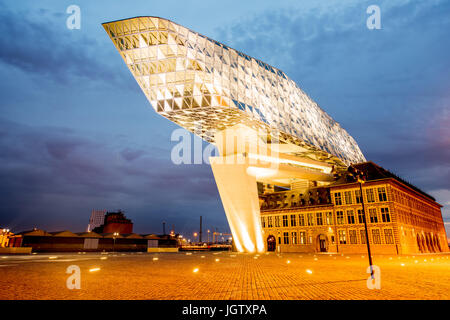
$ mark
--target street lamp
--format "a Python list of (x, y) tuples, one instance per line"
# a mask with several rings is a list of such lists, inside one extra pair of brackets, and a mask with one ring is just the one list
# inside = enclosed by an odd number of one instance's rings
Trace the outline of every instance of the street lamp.
[(208, 245), (210, 241), (210, 240), (209, 236), (210, 238), (210, 230), (209, 229), (207, 230), (208, 236)]
[(116, 237), (120, 235), (119, 234), (118, 232), (114, 232), (113, 235), (113, 252), (115, 252), (115, 245)]
[(363, 219), (365, 228), (366, 243), (368, 252), (370, 270), (371, 278), (374, 279), (374, 276), (372, 259), (370, 247), (368, 230), (367, 223), (367, 219), (365, 211), (364, 199), (363, 194), (362, 188), (362, 184), (365, 183), (366, 178), (364, 172), (361, 171), (357, 169), (352, 166), (349, 167), (350, 174), (356, 178), (360, 188), (360, 193), (362, 208)]
[(198, 234), (197, 234), (195, 231), (193, 235), (194, 237), (194, 242), (196, 238)]

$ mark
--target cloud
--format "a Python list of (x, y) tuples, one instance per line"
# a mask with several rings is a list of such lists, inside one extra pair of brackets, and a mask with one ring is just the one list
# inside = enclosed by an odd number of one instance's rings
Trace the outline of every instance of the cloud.
[[(0, 222), (21, 229), (37, 225), (52, 229), (83, 229), (90, 211), (95, 208), (122, 209), (133, 219), (139, 232), (150, 232), (165, 219), (169, 227), (174, 220), (177, 228), (189, 230), (197, 226), (199, 214), (210, 226), (226, 226), (225, 217), (209, 166), (197, 165), (177, 166), (170, 163), (170, 150), (154, 145), (140, 145), (122, 133), (131, 131), (128, 124), (143, 118), (135, 109), (122, 106), (142, 103), (137, 97), (144, 98), (113, 46), (105, 33), (96, 39), (97, 29), (82, 28), (81, 33), (65, 29), (65, 15), (48, 9), (36, 12), (12, 9), (0, 3), (0, 27), (2, 31), (0, 57), (1, 70), (10, 77), (2, 90), (2, 110), (11, 120), (0, 120)], [(356, 139), (367, 158), (399, 174), (433, 195), (444, 205), (449, 201), (450, 130), (449, 107), (450, 61), (447, 56), (450, 49), (450, 3), (443, 1), (378, 1), (382, 11), (382, 30), (367, 30), (366, 25), (366, 9), (371, 1), (326, 2), (307, 1), (296, 7), (268, 11), (243, 17), (218, 29), (216, 39), (282, 69), (294, 80)], [(169, 137), (171, 125), (154, 121), (151, 133)], [(444, 208), (444, 217), (450, 220), (450, 213)], [(40, 125), (20, 125), (37, 121)], [(102, 130), (112, 135), (100, 137)], [(135, 130), (135, 138), (144, 131)], [(74, 129), (66, 129), (69, 121)], [(42, 123), (59, 124), (46, 127)], [(99, 84), (106, 85), (98, 91)]]
[(448, 90), (450, 83), (450, 61), (447, 56), (450, 49), (450, 20), (447, 13), (450, 9), (450, 3), (443, 1), (416, 2), (412, 1), (378, 1), (381, 11), (381, 30), (368, 30), (366, 26), (366, 8), (373, 2), (367, 1), (341, 2), (336, 6), (320, 4), (282, 9), (246, 17), (232, 26), (224, 26), (217, 30), (220, 39), (231, 46), (280, 68), (314, 99), (356, 139), (367, 158), (399, 174), (425, 190), (450, 189), (450, 94)]
[(19, 69), (26, 73), (36, 76), (41, 80), (46, 78), (56, 82), (70, 83), (80, 79), (86, 79), (105, 82), (118, 82), (120, 78), (116, 70), (102, 61), (106, 54), (99, 42), (83, 33), (81, 35), (76, 32), (65, 27), (65, 17), (47, 10), (41, 10), (38, 18), (34, 17), (29, 11), (15, 11), (3, 5), (0, 11), (0, 28), (2, 32), (0, 39), (0, 62)]
[(210, 207), (212, 212), (206, 213), (208, 220), (223, 226), (225, 219), (223, 210), (216, 210), (219, 200), (209, 165), (176, 166), (170, 162), (170, 153), (157, 159), (144, 151), (128, 148), (124, 150), (117, 149), (111, 136), (104, 141), (93, 141), (72, 130), (52, 127), (33, 127), (21, 125), (10, 121), (0, 120), (0, 148), (6, 152), (0, 153), (0, 178), (2, 182), (0, 186), (0, 220), (14, 230), (41, 225), (55, 229), (72, 229), (81, 230), (88, 219), (90, 211), (95, 208), (122, 209), (132, 218), (141, 232), (158, 232), (161, 220), (178, 224), (179, 229), (183, 226), (188, 229), (192, 227), (192, 219), (197, 219), (205, 207)]

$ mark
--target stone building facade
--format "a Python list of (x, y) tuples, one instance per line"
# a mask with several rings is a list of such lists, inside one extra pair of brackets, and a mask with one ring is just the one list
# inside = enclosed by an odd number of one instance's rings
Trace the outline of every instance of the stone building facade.
[[(260, 194), (261, 220), (266, 248), (268, 251), (287, 252), (318, 252), (367, 253), (366, 237), (364, 219), (367, 219), (368, 237), (372, 252), (376, 254), (397, 254), (443, 252), (449, 251), (440, 205), (429, 195), (386, 170), (371, 162), (354, 165), (367, 174), (367, 181), (362, 184), (363, 200), (361, 199), (360, 184), (353, 181), (345, 174), (334, 183), (327, 186), (312, 187), (301, 191), (289, 190)], [(364, 214), (362, 206), (364, 200)]]

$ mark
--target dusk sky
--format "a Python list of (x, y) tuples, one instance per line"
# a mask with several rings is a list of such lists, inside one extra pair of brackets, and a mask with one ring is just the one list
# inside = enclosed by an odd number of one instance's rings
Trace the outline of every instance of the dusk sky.
[[(134, 231), (138, 233), (161, 233), (163, 220), (177, 232), (187, 235), (197, 230), (199, 215), (203, 216), (204, 227), (229, 231), (210, 165), (174, 165), (170, 159), (171, 148), (177, 143), (170, 140), (171, 134), (178, 126), (154, 112), (100, 23), (137, 16), (159, 16), (173, 21), (281, 69), (330, 115), (355, 138), (366, 158), (399, 175), (431, 195), (443, 206), (443, 217), (450, 228), (450, 2), (442, 0), (414, 1), (363, 1), (359, 0), (333, 1), (92, 1), (45, 1), (0, 1), (0, 98), (0, 226), (18, 232), (36, 227), (49, 231), (68, 230), (78, 232), (85, 229), (92, 209), (122, 210), (135, 224)], [(381, 8), (381, 30), (370, 30), (366, 27), (367, 7), (373, 3)], [(66, 27), (67, 7), (74, 4), (81, 8), (81, 30), (71, 30)]]

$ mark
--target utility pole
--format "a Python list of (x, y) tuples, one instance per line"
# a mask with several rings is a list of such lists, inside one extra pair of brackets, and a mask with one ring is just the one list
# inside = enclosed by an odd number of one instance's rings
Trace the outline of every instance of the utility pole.
[(202, 240), (202, 216), (200, 216), (200, 222), (199, 241), (201, 244)]
[(369, 240), (369, 236), (367, 223), (367, 219), (365, 211), (364, 199), (362, 185), (365, 182), (366, 178), (364, 172), (361, 171), (357, 169), (350, 165), (349, 169), (350, 173), (354, 176), (359, 184), (360, 189), (360, 193), (362, 208), (363, 219), (365, 228), (366, 243), (368, 252), (370, 270), (371, 278), (374, 279), (373, 265), (370, 246)]
[(163, 235), (167, 234), (166, 233), (165, 228), (165, 223), (163, 220)]

